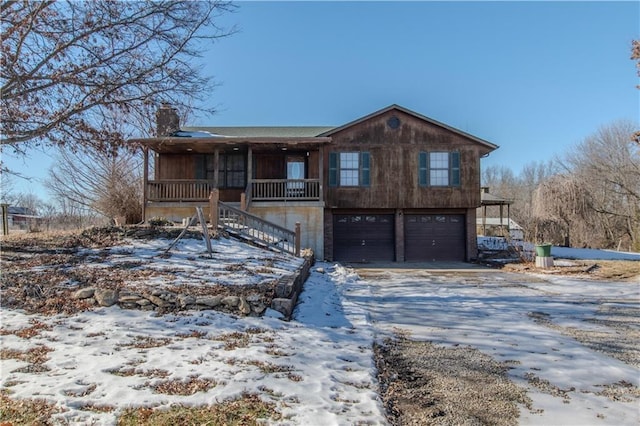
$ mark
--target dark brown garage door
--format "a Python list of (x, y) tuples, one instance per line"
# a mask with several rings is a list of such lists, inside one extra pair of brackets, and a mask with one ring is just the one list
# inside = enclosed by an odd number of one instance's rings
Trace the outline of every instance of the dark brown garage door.
[(394, 227), (394, 215), (368, 214), (334, 214), (333, 247), (334, 260), (357, 262), (382, 261), (395, 261)]
[(464, 215), (428, 215), (405, 215), (405, 261), (463, 261), (465, 257), (465, 236)]

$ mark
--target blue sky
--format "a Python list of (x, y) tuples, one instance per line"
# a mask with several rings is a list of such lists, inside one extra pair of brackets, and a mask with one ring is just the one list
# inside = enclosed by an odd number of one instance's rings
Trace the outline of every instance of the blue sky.
[[(221, 25), (238, 25), (239, 32), (204, 49), (204, 70), (220, 84), (206, 104), (219, 109), (213, 117), (196, 117), (186, 125), (340, 125), (395, 103), (501, 146), (483, 161), (483, 165), (505, 165), (518, 174), (522, 166), (533, 161), (544, 161), (559, 155), (604, 125), (623, 118), (638, 122), (640, 115), (640, 89), (634, 62), (629, 59), (631, 40), (640, 38), (640, 2), (239, 2), (237, 11), (220, 19)], [(4, 157), (6, 164), (37, 179), (24, 185), (43, 195), (36, 180), (45, 177), (49, 164), (37, 154), (25, 162)]]

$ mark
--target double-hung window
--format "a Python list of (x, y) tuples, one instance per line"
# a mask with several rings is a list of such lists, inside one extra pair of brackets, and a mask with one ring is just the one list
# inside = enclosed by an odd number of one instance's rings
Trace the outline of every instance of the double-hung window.
[(333, 187), (348, 187), (369, 186), (370, 182), (370, 156), (368, 152), (331, 152), (329, 155), (329, 185)]
[(419, 152), (419, 169), (418, 173), (420, 186), (446, 187), (456, 187), (460, 186), (460, 156), (459, 152), (453, 152), (436, 151), (432, 152)]

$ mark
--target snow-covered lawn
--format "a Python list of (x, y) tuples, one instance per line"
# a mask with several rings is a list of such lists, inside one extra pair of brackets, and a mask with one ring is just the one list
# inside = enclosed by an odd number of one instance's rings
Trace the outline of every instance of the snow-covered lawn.
[[(113, 424), (122, 410), (128, 407), (170, 407), (176, 404), (205, 405), (252, 393), (274, 403), (284, 418), (279, 422), (292, 425), (385, 424), (384, 410), (379, 399), (372, 350), (373, 341), (394, 333), (394, 327), (410, 331), (413, 337), (448, 345), (471, 345), (501, 361), (513, 364), (511, 379), (528, 388), (538, 414), (521, 407), (523, 424), (639, 424), (638, 398), (623, 392), (615, 400), (605, 397), (610, 384), (619, 392), (620, 383), (630, 383), (637, 390), (640, 371), (569, 336), (572, 328), (623, 334), (624, 330), (599, 320), (621, 316), (628, 322), (637, 318), (640, 293), (637, 284), (587, 281), (551, 276), (540, 277), (496, 272), (408, 274), (398, 270), (362, 273), (363, 277), (342, 266), (318, 262), (312, 272), (291, 322), (281, 321), (275, 311), (268, 310), (264, 317), (242, 317), (210, 311), (189, 311), (160, 315), (150, 311), (124, 310), (114, 306), (70, 315), (47, 316), (3, 308), (0, 312), (1, 388), (13, 398), (46, 398), (63, 410), (53, 420), (75, 424)], [(265, 269), (263, 257), (273, 258), (267, 272), (273, 276), (296, 267), (298, 260), (222, 239), (214, 243), (214, 259), (206, 259), (201, 241), (183, 242), (170, 258), (158, 254), (163, 244), (135, 241), (110, 249), (111, 265), (136, 266), (131, 262), (141, 262), (159, 272), (152, 277), (154, 285), (190, 284), (260, 282), (259, 270)], [(85, 257), (98, 268), (103, 256)], [(243, 268), (234, 268), (240, 258)]]

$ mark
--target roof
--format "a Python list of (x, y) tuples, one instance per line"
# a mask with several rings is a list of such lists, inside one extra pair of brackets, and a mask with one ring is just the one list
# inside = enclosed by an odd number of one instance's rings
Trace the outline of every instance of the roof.
[(481, 192), (481, 205), (485, 206), (486, 205), (509, 205), (513, 203), (513, 200), (502, 198), (487, 192)]
[(330, 130), (335, 128), (335, 126), (252, 126), (246, 127), (232, 126), (210, 127), (193, 127), (187, 126), (180, 129), (189, 132), (207, 132), (219, 136), (242, 137), (312, 137), (317, 136)]
[(213, 153), (216, 148), (237, 149), (250, 146), (254, 148), (281, 149), (287, 148), (304, 149), (316, 148), (331, 141), (330, 137), (279, 137), (249, 136), (245, 137), (237, 136), (228, 136), (212, 135), (205, 138), (200, 135), (195, 137), (189, 136), (171, 136), (154, 138), (132, 139), (129, 141), (133, 143), (138, 143), (149, 148), (158, 153), (182, 153), (186, 152), (201, 153)]
[(192, 152), (211, 152), (215, 147), (232, 146), (247, 146), (264, 147), (271, 146), (276, 148), (295, 145), (309, 147), (318, 146), (331, 142), (331, 135), (352, 126), (392, 110), (396, 110), (455, 133), (479, 144), (485, 148), (485, 154), (498, 148), (498, 146), (487, 141), (397, 105), (397, 103), (339, 127), (331, 126), (209, 126), (187, 126), (170, 136), (151, 138), (141, 138), (131, 139), (130, 142), (146, 146), (157, 152), (174, 153), (187, 151)]
[(450, 131), (480, 144), (492, 151), (498, 148), (498, 146), (485, 140), (430, 118), (393, 103), (392, 105), (355, 120), (339, 127), (331, 129), (319, 135), (320, 136), (330, 136), (342, 130), (350, 127), (392, 110), (397, 110), (434, 125)]
[(7, 210), (7, 213), (13, 215), (21, 215), (32, 216), (35, 214), (34, 213), (31, 209), (27, 207), (13, 206), (9, 206)]

